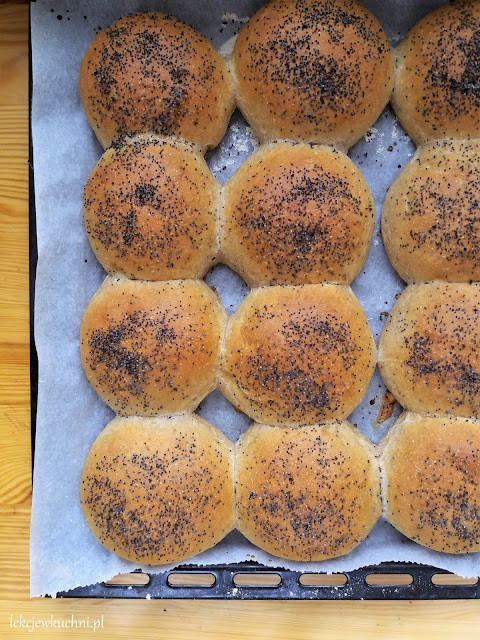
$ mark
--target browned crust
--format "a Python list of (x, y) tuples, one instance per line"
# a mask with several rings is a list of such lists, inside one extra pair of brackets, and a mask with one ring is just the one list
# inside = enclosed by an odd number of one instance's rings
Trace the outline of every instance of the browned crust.
[(349, 287), (326, 284), (295, 287), (268, 287), (253, 290), (227, 323), (225, 346), (221, 361), (220, 388), (229, 400), (256, 421), (279, 426), (290, 426), (298, 424), (312, 424), (333, 418), (342, 419), (348, 416), (366, 392), (375, 364), (375, 344), (363, 310)]
[(218, 252), (216, 227), (219, 192), (219, 185), (209, 170), (203, 157), (194, 146), (174, 139), (162, 139), (149, 136), (138, 136), (124, 146), (107, 150), (89, 176), (84, 193), (84, 217), (85, 227), (94, 253), (108, 273), (119, 273), (130, 278), (145, 280), (164, 280), (188, 278), (202, 278), (215, 261)]
[(103, 400), (120, 415), (154, 416), (194, 410), (203, 398), (216, 387), (220, 353), (220, 343), (223, 333), (226, 314), (217, 296), (202, 281), (186, 280), (153, 283), (108, 277), (88, 305), (82, 321), (80, 335), (80, 352), (83, 366), (88, 379)]
[(344, 150), (356, 142), (376, 120), (389, 99), (393, 84), (393, 56), (385, 33), (376, 18), (355, 0), (272, 0), (258, 11), (243, 28), (234, 45), (233, 64), (238, 105), (260, 140), (290, 139), (334, 145)]
[(196, 415), (163, 418), (116, 418), (107, 426), (94, 443), (87, 457), (81, 478), (80, 497), (84, 517), (96, 538), (109, 550), (130, 561), (151, 565), (165, 564), (186, 559), (210, 548), (222, 539), (234, 527), (233, 462), (230, 443), (220, 431)]
[(478, 204), (480, 197), (479, 141), (442, 141), (426, 144), (418, 150), (387, 192), (383, 205), (382, 216), (382, 236), (389, 259), (399, 274), (407, 283), (431, 281), (437, 279), (452, 282), (480, 281), (480, 218)]
[(377, 419), (377, 423), (382, 423), (391, 417), (395, 408), (396, 400), (394, 396), (391, 392), (387, 390), (383, 396), (381, 405), (379, 413)]
[(281, 142), (263, 146), (245, 161), (224, 186), (223, 201), (223, 215), (222, 260), (238, 272), (250, 286), (282, 284), (307, 284), (323, 282), (350, 284), (358, 274), (366, 258), (370, 244), (375, 218), (374, 204), (369, 188), (360, 172), (346, 155), (331, 148)]
[(436, 281), (428, 284), (409, 285), (401, 295), (392, 310), (379, 338), (378, 347), (378, 361), (380, 372), (387, 386), (404, 408), (420, 413), (439, 414), (447, 413), (456, 416), (470, 417), (480, 415), (480, 285), (476, 283), (468, 284), (455, 284)]
[(410, 31), (396, 50), (396, 63), (395, 84), (392, 96), (392, 104), (402, 125), (416, 144), (443, 138), (480, 138), (478, 111), (480, 107), (480, 94), (478, 88), (478, 75), (480, 71), (480, 60), (477, 41), (480, 24), (480, 5), (477, 0), (459, 0), (440, 7), (418, 22)]
[(367, 536), (381, 513), (379, 471), (373, 445), (347, 422), (339, 423), (332, 422), (308, 427), (282, 429), (255, 424), (239, 440), (236, 447), (236, 501), (238, 528), (251, 542), (271, 554), (292, 560), (309, 561), (325, 560), (349, 553)]
[(175, 135), (198, 145), (203, 151), (216, 146), (223, 137), (234, 106), (233, 86), (230, 79), (228, 66), (207, 39), (193, 28), (165, 14), (149, 12), (127, 15), (96, 35), (83, 58), (80, 69), (79, 90), (88, 120), (104, 148), (123, 138), (140, 133), (154, 133), (160, 135)]
[(381, 445), (381, 463), (384, 480), (383, 494), (385, 515), (389, 522), (405, 535), (421, 545), (446, 553), (467, 553), (480, 551), (480, 452), (480, 423), (462, 418), (432, 417), (406, 413), (402, 415)]

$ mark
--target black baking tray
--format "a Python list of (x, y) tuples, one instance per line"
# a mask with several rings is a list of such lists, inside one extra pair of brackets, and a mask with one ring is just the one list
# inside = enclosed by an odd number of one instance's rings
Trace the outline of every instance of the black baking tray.
[[(447, 571), (430, 566), (399, 562), (389, 562), (343, 572), (345, 583), (341, 585), (306, 585), (301, 582), (302, 576), (312, 574), (264, 565), (251, 561), (236, 564), (205, 566), (182, 565), (171, 571), (148, 575), (148, 582), (144, 584), (115, 584), (99, 583), (58, 593), (57, 597), (66, 598), (203, 599), (226, 600), (397, 600), (480, 599), (480, 580), (475, 584), (433, 584), (432, 577), (440, 575), (454, 575)], [(30, 370), (32, 469), (34, 458), (38, 388), (38, 359), (34, 336), (34, 310), (37, 257), (35, 193), (34, 186), (34, 161), (31, 126), (32, 72), (31, 23), (29, 19), (29, 239), (30, 319)], [(371, 576), (389, 573), (391, 585), (374, 585)], [(411, 575), (411, 584), (395, 584), (398, 575)], [(198, 585), (198, 577), (208, 575), (210, 584)], [(172, 576), (181, 574), (183, 584), (173, 584)], [(238, 584), (238, 577), (243, 574), (243, 585)], [(274, 584), (269, 578), (275, 577), (278, 583)], [(251, 575), (253, 584), (247, 584)]]
[[(147, 584), (119, 585), (101, 583), (58, 593), (56, 597), (75, 598), (142, 598), (183, 599), (288, 600), (424, 600), (447, 599), (475, 599), (480, 597), (480, 585), (437, 585), (432, 582), (432, 576), (451, 573), (428, 566), (417, 565), (410, 563), (384, 563), (343, 573), (346, 582), (342, 585), (310, 586), (301, 583), (302, 572), (262, 566), (252, 561), (239, 564), (210, 566), (202, 568), (182, 565), (173, 571), (149, 575), (150, 579)], [(208, 574), (213, 583), (202, 586), (195, 584), (189, 586), (170, 584), (174, 574), (182, 574), (185, 583), (197, 576)], [(388, 574), (393, 584), (380, 586), (368, 583), (374, 574)], [(409, 585), (395, 585), (397, 574), (412, 576)], [(265, 576), (265, 584), (247, 584), (251, 575), (253, 583)], [(272, 574), (277, 577), (278, 583), (273, 585), (267, 577)], [(239, 585), (235, 582), (243, 573), (243, 584)]]

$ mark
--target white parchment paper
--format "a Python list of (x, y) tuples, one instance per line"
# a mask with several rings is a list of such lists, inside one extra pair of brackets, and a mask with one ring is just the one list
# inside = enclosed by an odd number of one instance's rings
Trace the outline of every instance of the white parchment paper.
[[(33, 103), (32, 112), (38, 252), (35, 309), (35, 337), (39, 358), (39, 388), (31, 534), (31, 596), (44, 595), (98, 582), (137, 567), (105, 550), (95, 539), (83, 520), (79, 503), (79, 483), (84, 460), (93, 441), (113, 416), (85, 379), (79, 356), (79, 327), (83, 312), (105, 275), (92, 254), (83, 228), (82, 211), (83, 186), (102, 151), (84, 116), (77, 88), (80, 60), (96, 32), (130, 11), (163, 10), (191, 24), (211, 39), (218, 49), (238, 32), (245, 21), (265, 0), (206, 0), (198, 4), (187, 0), (124, 0), (110, 1), (39, 0), (31, 5), (33, 68)], [(386, 258), (377, 226), (385, 191), (415, 150), (388, 106), (378, 121), (349, 154), (362, 171), (374, 195), (377, 209), (377, 224), (368, 261), (352, 287), (364, 307), (376, 339), (385, 320), (381, 312), (390, 310), (403, 285)], [(252, 558), (271, 567), (284, 567), (306, 571), (340, 572), (383, 561), (398, 560), (429, 564), (469, 577), (480, 575), (480, 553), (458, 557), (430, 551), (412, 543), (381, 519), (368, 538), (356, 550), (343, 558), (319, 563), (298, 563), (275, 559), (252, 545), (239, 532), (232, 532), (218, 546), (188, 561), (200, 565), (235, 562)], [(208, 164), (222, 184), (253, 150), (257, 143), (238, 110), (233, 116), (226, 137), (217, 149), (207, 155)], [(418, 19), (443, 2), (439, 0), (364, 0), (364, 4), (378, 16), (394, 45)], [(377, 444), (400, 413), (380, 425), (375, 422), (385, 388), (377, 371), (364, 400), (349, 419)], [(250, 420), (236, 412), (217, 390), (202, 402), (198, 412), (234, 440), (248, 427)], [(249, 290), (240, 278), (226, 267), (220, 264), (207, 275), (206, 282), (216, 287), (228, 312), (232, 313)]]

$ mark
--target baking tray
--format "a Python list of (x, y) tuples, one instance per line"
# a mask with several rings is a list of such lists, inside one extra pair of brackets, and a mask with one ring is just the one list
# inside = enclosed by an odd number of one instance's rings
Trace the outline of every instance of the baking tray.
[[(201, 569), (188, 564), (179, 566), (174, 570), (156, 574), (146, 574), (145, 584), (137, 584), (133, 577), (132, 584), (117, 584), (99, 583), (57, 593), (58, 598), (96, 598), (254, 600), (422, 600), (446, 599), (480, 599), (480, 579), (474, 584), (447, 584), (454, 579), (437, 579), (433, 576), (454, 576), (450, 572), (430, 566), (403, 562), (389, 562), (343, 572), (344, 584), (322, 584), (321, 573), (316, 574), (318, 585), (302, 584), (302, 578), (313, 574), (261, 565), (253, 561), (236, 564), (206, 566)], [(34, 306), (37, 257), (35, 195), (34, 184), (34, 162), (31, 121), (32, 91), (32, 65), (31, 24), (29, 15), (29, 241), (30, 357), (31, 423), (32, 469), (34, 458), (38, 385), (38, 360), (34, 336)], [(375, 584), (375, 577), (386, 574), (392, 578), (385, 580), (393, 584)], [(412, 578), (409, 584), (398, 584), (400, 575)], [(171, 576), (177, 576), (180, 580), (175, 581)], [(203, 577), (206, 584), (199, 584)], [(433, 583), (432, 578), (441, 583)]]

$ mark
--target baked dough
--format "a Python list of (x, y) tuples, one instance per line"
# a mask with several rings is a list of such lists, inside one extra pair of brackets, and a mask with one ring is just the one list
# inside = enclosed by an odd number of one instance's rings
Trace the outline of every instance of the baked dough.
[(393, 57), (386, 35), (377, 19), (356, 0), (271, 0), (254, 15), (243, 28), (236, 40), (232, 59), (236, 88), (237, 103), (256, 135), (262, 142), (278, 139), (288, 139), (327, 144), (346, 150), (362, 137), (378, 117), (389, 100), (393, 85), (394, 70)]
[(480, 169), (478, 161), (480, 154), (480, 141), (438, 141), (420, 147), (389, 189), (384, 201), (382, 213), (382, 235), (386, 251), (397, 272), (408, 283), (438, 280), (453, 282), (480, 281)]
[(361, 173), (346, 155), (329, 147), (281, 142), (263, 145), (246, 160), (223, 187), (223, 225), (221, 260), (237, 271), (250, 286), (282, 284), (305, 284), (327, 282), (350, 284), (362, 268), (369, 250), (375, 219), (374, 201), (368, 186)]
[(375, 366), (375, 346), (370, 328), (362, 308), (349, 287), (329, 284), (266, 287), (253, 290), (227, 322), (225, 345), (221, 359), (220, 389), (235, 406), (258, 422), (280, 426), (292, 426), (302, 424), (313, 424), (330, 419), (343, 419), (351, 413), (365, 394)]
[(123, 278), (107, 277), (88, 305), (82, 320), (80, 334), (80, 354), (87, 378), (104, 401), (120, 415), (156, 416), (195, 410), (202, 399), (216, 387), (220, 355), (220, 344), (224, 329), (226, 314), (217, 295), (202, 281), (186, 280), (159, 282), (134, 281)]
[(417, 145), (430, 141), (445, 138), (463, 139), (480, 137), (480, 119), (478, 115), (480, 107), (480, 53), (478, 41), (478, 33), (480, 29), (480, 3), (476, 0), (458, 0), (446, 4), (426, 16), (413, 27), (395, 51), (396, 61), (395, 84), (392, 96), (392, 104), (403, 127)]
[(480, 284), (455, 284), (436, 281), (428, 284), (409, 285), (400, 296), (391, 312), (381, 333), (378, 344), (378, 361), (380, 372), (387, 386), (404, 408), (420, 413), (437, 414), (448, 414), (465, 417), (478, 416), (480, 412)]
[(84, 219), (86, 231), (96, 257), (109, 274), (119, 273), (133, 279), (150, 280), (163, 280), (193, 278), (202, 278), (215, 261), (218, 251), (217, 224), (219, 185), (209, 170), (203, 157), (194, 146), (174, 139), (162, 139), (142, 135), (135, 138), (124, 146), (107, 149), (91, 173), (84, 190)]
[(81, 478), (80, 495), (82, 509), (86, 522), (100, 543), (124, 559), (148, 565), (157, 565), (180, 561), (204, 551), (219, 542), (234, 526), (233, 464), (230, 441), (217, 429), (194, 414), (167, 418), (115, 418), (97, 438), (88, 454)]
[(80, 94), (87, 118), (104, 149), (112, 144), (139, 133), (152, 133), (163, 136), (174, 135), (197, 144), (202, 151), (216, 146), (224, 135), (234, 107), (233, 87), (227, 64), (206, 38), (193, 28), (166, 14), (150, 12), (131, 14), (121, 18), (95, 36), (81, 63), (79, 83)]
[(348, 423), (331, 422), (312, 426), (282, 429), (254, 423), (236, 444), (235, 481), (236, 505), (239, 530), (254, 544), (273, 555), (299, 561), (318, 561), (336, 557), (349, 553), (367, 536), (381, 513), (379, 468), (372, 443)]
[(417, 414), (404, 413), (380, 445), (382, 472), (384, 480), (383, 492), (385, 516), (394, 527), (419, 544), (441, 552), (458, 554), (480, 551), (480, 493), (478, 489), (480, 482), (480, 423), (462, 418), (421, 416)]

